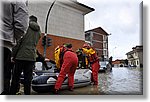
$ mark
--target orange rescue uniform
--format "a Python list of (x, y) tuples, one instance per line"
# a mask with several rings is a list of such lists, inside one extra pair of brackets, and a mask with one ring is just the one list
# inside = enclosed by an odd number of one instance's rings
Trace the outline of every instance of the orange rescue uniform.
[(97, 55), (95, 50), (91, 47), (89, 48), (82, 48), (84, 53), (87, 54), (92, 68), (92, 79), (91, 79), (93, 83), (94, 81), (94, 85), (98, 85), (98, 72), (100, 67), (99, 63), (99, 59)]
[(55, 85), (55, 90), (59, 90), (60, 89), (63, 82), (66, 76), (67, 73), (68, 75), (68, 83), (69, 89), (73, 89), (74, 87), (74, 74), (78, 65), (78, 58), (76, 54), (71, 50), (67, 50), (67, 52), (66, 50), (63, 56), (63, 61), (59, 75)]

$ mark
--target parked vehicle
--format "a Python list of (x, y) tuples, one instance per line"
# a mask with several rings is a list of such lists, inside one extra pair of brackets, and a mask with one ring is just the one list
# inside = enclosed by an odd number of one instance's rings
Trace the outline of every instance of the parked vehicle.
[(103, 72), (102, 71), (106, 72), (107, 70), (107, 64), (110, 62), (106, 61), (100, 61), (99, 64), (100, 62), (100, 67), (99, 72)]

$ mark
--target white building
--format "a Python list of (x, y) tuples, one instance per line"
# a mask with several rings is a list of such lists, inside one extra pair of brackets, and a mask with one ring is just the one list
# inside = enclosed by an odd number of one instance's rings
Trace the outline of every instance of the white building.
[[(78, 2), (76, 1), (78, 0), (56, 0), (56, 1), (50, 13), (48, 24), (48, 32), (46, 33), (58, 36), (61, 36), (69, 38), (74, 38), (80, 40), (85, 40), (84, 31), (84, 15), (88, 14), (88, 13), (93, 11), (94, 9), (87, 6)], [(36, 1), (36, 2), (32, 0), (28, 0), (29, 13), (30, 15), (34, 15), (38, 17), (38, 20), (41, 27), (41, 29), (43, 33), (45, 32), (45, 28), (47, 13), (49, 9), (49, 8), (54, 0), (40, 0)]]
[(127, 53), (126, 53), (128, 61), (128, 65), (140, 67), (143, 67), (143, 46), (135, 46), (137, 47), (133, 47), (132, 50), (133, 51), (131, 51)]

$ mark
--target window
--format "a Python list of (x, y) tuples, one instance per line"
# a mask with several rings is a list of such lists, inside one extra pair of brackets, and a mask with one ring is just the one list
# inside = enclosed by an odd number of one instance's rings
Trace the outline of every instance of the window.
[(86, 33), (85, 36), (85, 40), (87, 41), (91, 41), (91, 34), (90, 33)]
[(106, 56), (107, 56), (107, 50), (103, 50), (103, 55)]
[(107, 41), (108, 37), (105, 35), (103, 35), (103, 41)]
[(104, 42), (103, 45), (103, 49), (107, 49), (108, 45), (107, 47), (107, 42)]

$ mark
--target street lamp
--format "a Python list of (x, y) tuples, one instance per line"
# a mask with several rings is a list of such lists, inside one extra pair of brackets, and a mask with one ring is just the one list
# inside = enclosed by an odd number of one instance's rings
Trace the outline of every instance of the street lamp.
[(46, 41), (47, 39), (46, 40), (47, 32), (47, 27), (48, 19), (50, 14), (50, 10), (51, 12), (53, 5), (54, 7), (54, 3), (57, 1), (55, 0), (54, 0), (49, 9), (47, 15), (46, 20), (45, 24), (46, 22), (45, 27), (45, 33), (43, 37), (43, 41), (44, 45), (43, 43), (44, 51), (44, 55), (42, 56), (46, 57), (46, 50), (47, 46), (46, 46), (45, 42), (48, 42)]

